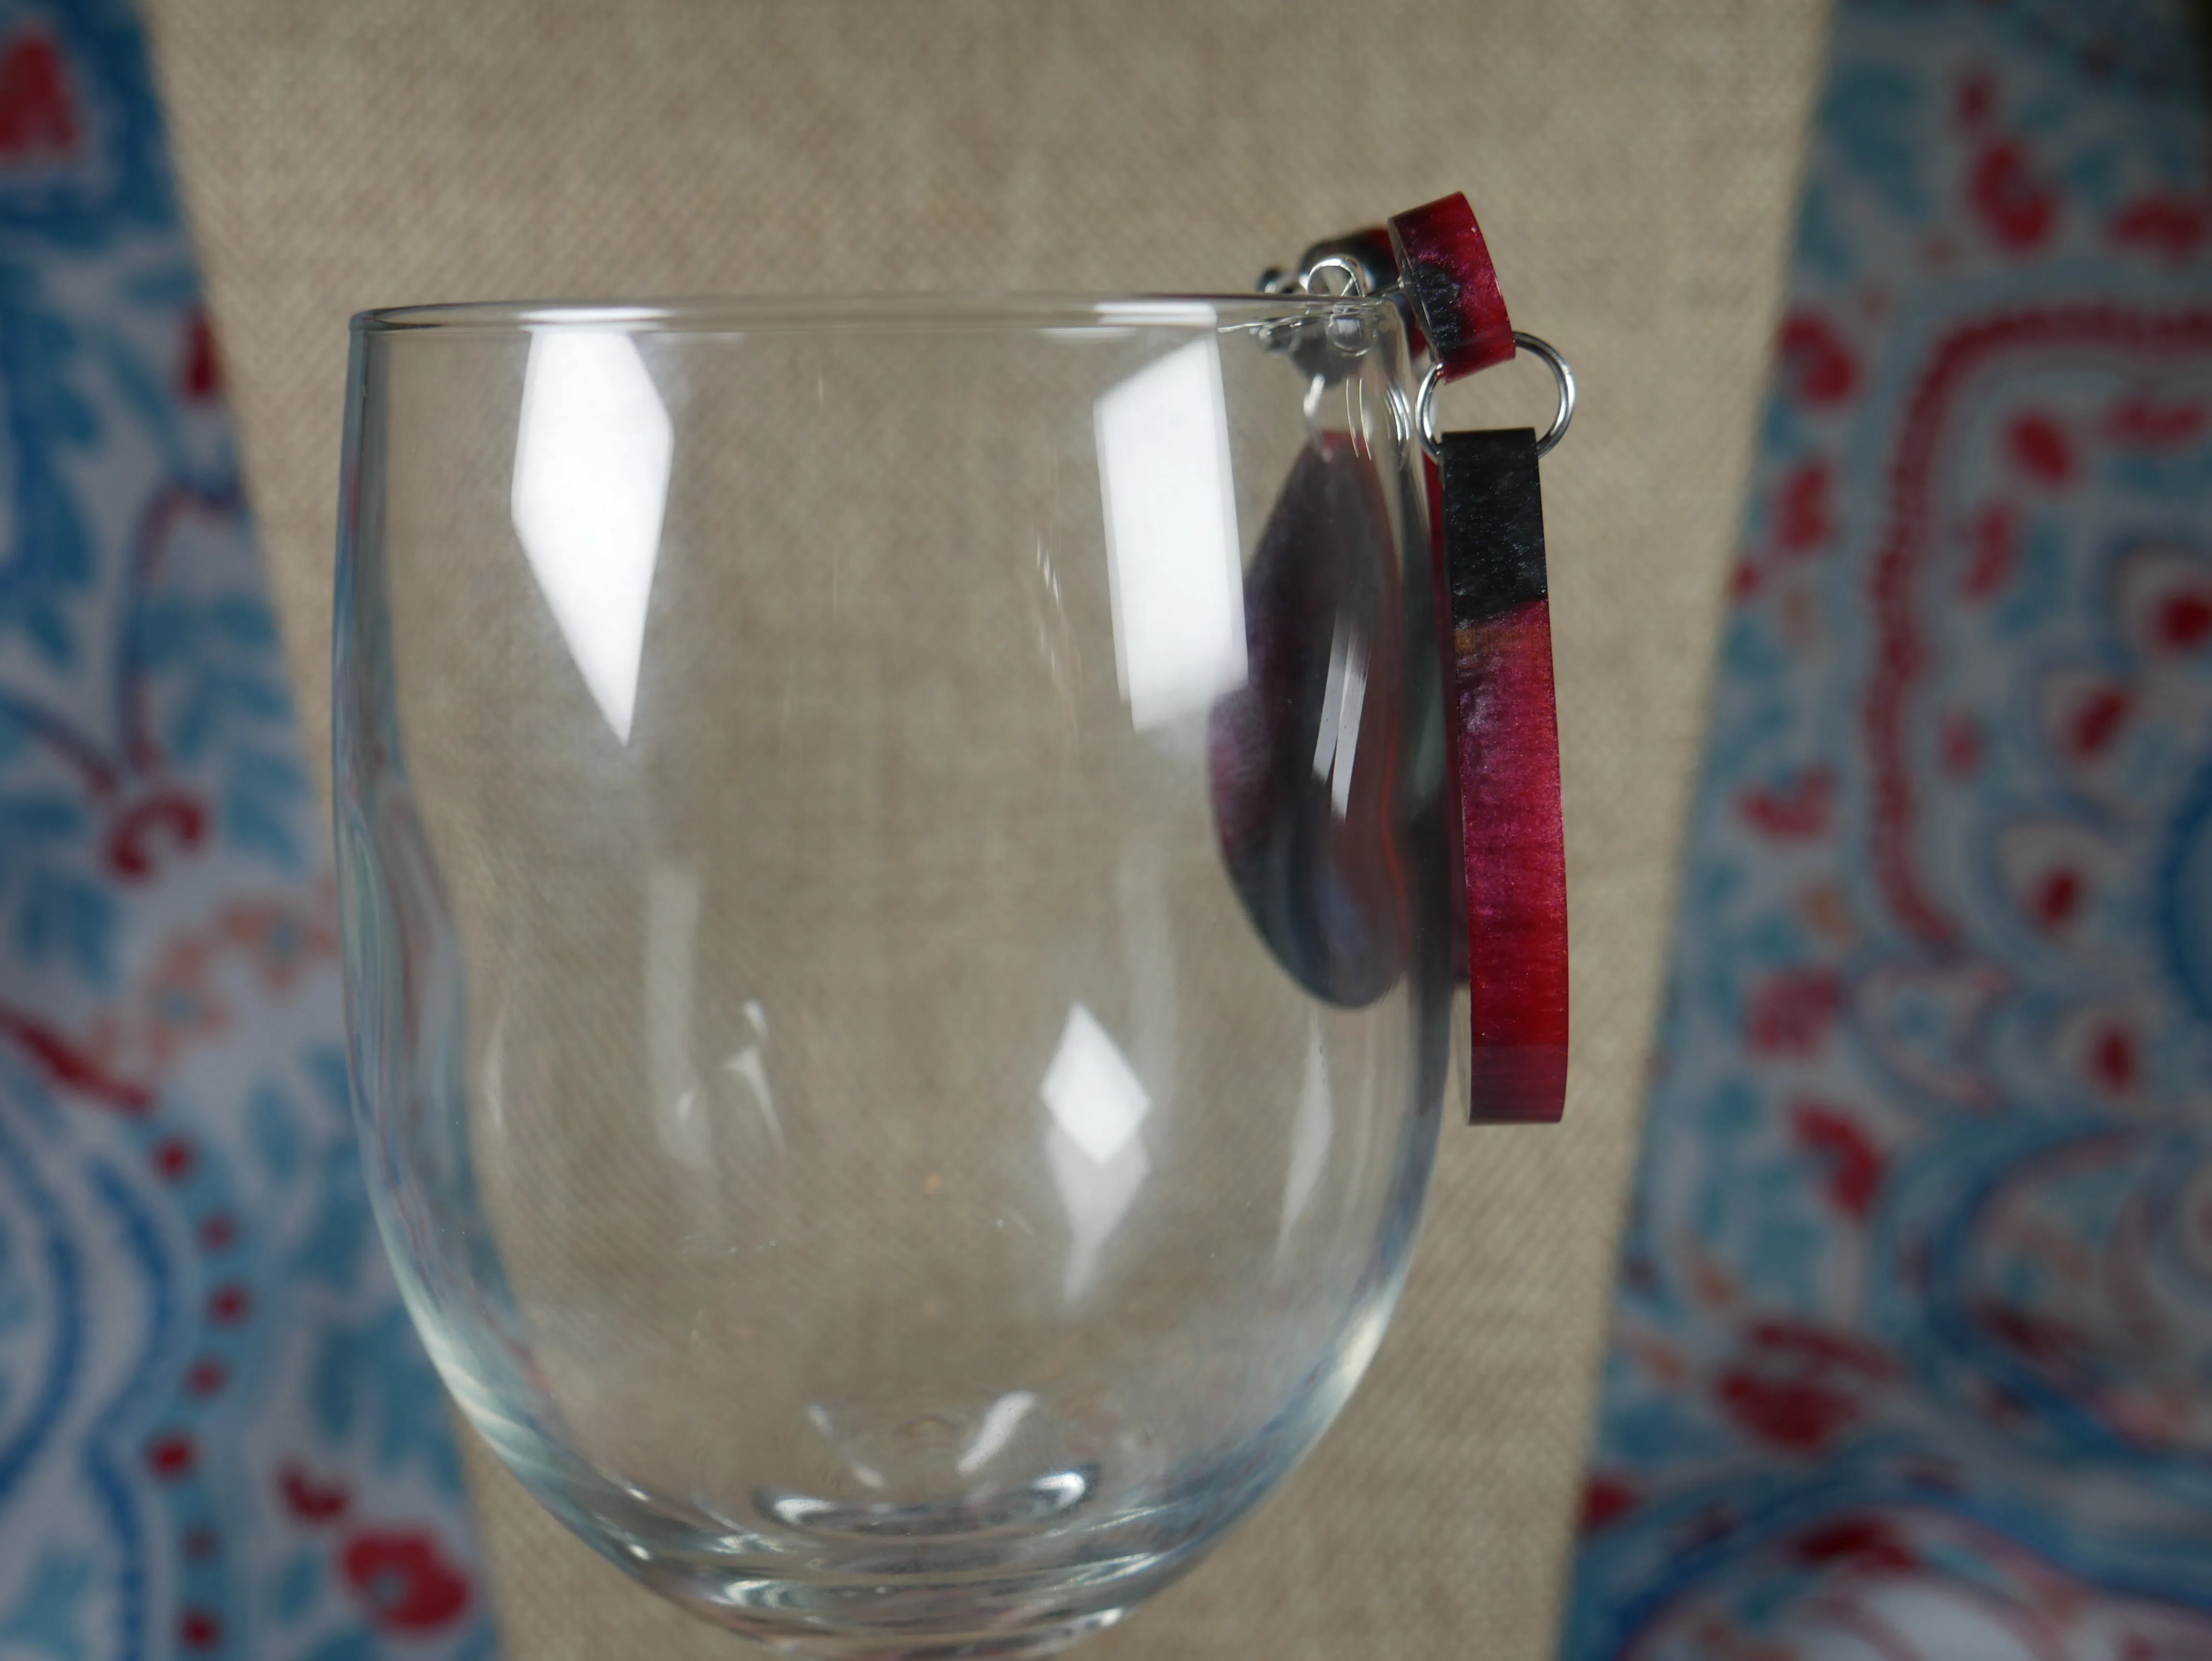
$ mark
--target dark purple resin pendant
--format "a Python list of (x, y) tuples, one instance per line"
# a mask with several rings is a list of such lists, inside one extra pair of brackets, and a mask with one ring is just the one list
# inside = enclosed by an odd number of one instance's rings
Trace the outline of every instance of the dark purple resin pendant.
[(1404, 876), (1394, 843), (1403, 677), (1403, 634), (1392, 516), (1372, 459), (1341, 434), (1322, 434), (1302, 452), (1268, 520), (1246, 581), (1247, 684), (1215, 704), (1209, 726), (1209, 773), (1218, 830), (1230, 877), (1251, 918), (1282, 965), (1313, 994), (1340, 1007), (1364, 1006), (1386, 994), (1405, 973), (1408, 947)]

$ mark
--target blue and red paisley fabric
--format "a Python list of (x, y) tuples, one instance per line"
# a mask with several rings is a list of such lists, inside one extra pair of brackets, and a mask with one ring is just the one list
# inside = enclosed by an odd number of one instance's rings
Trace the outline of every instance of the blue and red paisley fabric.
[(146, 54), (134, 17), (118, 0), (0, 1), (0, 1654), (13, 1661), (242, 1657), (307, 1661), (488, 1657), (493, 1639), (440, 1389), (398, 1302), (371, 1226), (349, 1124), (332, 887), (241, 491), (218, 366), (171, 179)]
[(1625, 1253), (1564, 1654), (1581, 1661), (2168, 1661), (2212, 1655), (2212, 175), (2211, 82), (2189, 6), (2153, 0), (1843, 0), (1838, 11), (1685, 867), (1661, 1052)]

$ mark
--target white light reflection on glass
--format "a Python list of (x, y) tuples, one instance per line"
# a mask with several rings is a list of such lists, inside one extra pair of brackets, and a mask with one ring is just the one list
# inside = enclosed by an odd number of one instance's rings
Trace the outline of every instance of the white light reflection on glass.
[(971, 1444), (955, 1465), (957, 1472), (963, 1476), (972, 1475), (1006, 1447), (1021, 1422), (1038, 1403), (1035, 1394), (1024, 1389), (1000, 1395), (985, 1411)]
[(1310, 1036), (1300, 1104), (1292, 1132), (1291, 1147), (1279, 1234), (1279, 1253), (1287, 1249), (1291, 1232), (1310, 1203), (1325, 1166), (1334, 1133), (1333, 1099), (1319, 1021), (1310, 1015)]
[(1138, 1130), (1152, 1107), (1150, 1096), (1112, 1038), (1082, 1003), (1073, 1005), (1056, 1051), (1040, 1090), (1054, 1124), (1047, 1139), (1047, 1156), (1073, 1234), (1063, 1279), (1063, 1296), (1071, 1302), (1085, 1290), (1095, 1275), (1099, 1251), (1129, 1208), (1149, 1171), (1149, 1159)]
[(1110, 327), (1173, 327), (1212, 329), (1219, 321), (1216, 308), (1204, 301), (1164, 297), (1140, 298), (1101, 301), (1091, 307), (1092, 314), (1098, 324)]
[(757, 1001), (748, 1000), (743, 1008), (754, 1031), (756, 1041), (723, 1062), (725, 1071), (747, 1086), (765, 1125), (779, 1151), (785, 1147), (785, 1137), (768, 1074), (763, 1052), (768, 1030), (764, 1009)]
[(711, 1134), (691, 1062), (696, 937), (700, 916), (701, 879), (697, 870), (672, 863), (657, 863), (648, 871), (646, 894), (645, 958), (642, 978), (647, 1080), (659, 1141), (665, 1154), (680, 1165), (703, 1168), (711, 1159)]
[(507, 1129), (505, 1116), (506, 1095), (504, 1072), (504, 1032), (507, 1007), (502, 1004), (494, 1014), (485, 1047), (483, 1092), (486, 1104), (489, 1123), (495, 1139), (504, 1137)]
[(1118, 677), (1135, 728), (1146, 732), (1206, 708), (1221, 694), (1245, 684), (1247, 666), (1241, 562), (1224, 392), (1217, 342), (1209, 335), (1160, 357), (1102, 394), (1094, 408), (1095, 437), (1101, 480)]
[[(812, 1403), (806, 1409), (807, 1418), (816, 1429), (844, 1458), (848, 1467), (861, 1482), (871, 1488), (880, 1489), (886, 1484), (883, 1475), (863, 1461), (847, 1446), (828, 1410), (819, 1403)], [(815, 1501), (814, 1506), (820, 1506), (823, 1502)]]
[(1364, 643), (1340, 621), (1333, 639), (1312, 768), (1314, 777), (1329, 785), (1334, 812), (1338, 819), (1346, 817), (1348, 810), (1367, 673), (1367, 652)]
[(526, 372), (511, 500), (513, 522), (532, 568), (587, 690), (618, 739), (627, 743), (635, 713), (649, 594), (658, 555), (672, 455), (672, 424), (632, 338), (617, 330), (548, 329), (533, 332)]

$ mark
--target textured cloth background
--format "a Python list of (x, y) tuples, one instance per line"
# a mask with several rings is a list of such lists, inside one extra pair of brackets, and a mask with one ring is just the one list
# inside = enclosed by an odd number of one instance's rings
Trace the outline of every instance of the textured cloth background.
[(2206, 1354), (2212, 1349), (2212, 208), (2200, 8), (2180, 0), (1843, 0), (1798, 223), (1784, 344), (1750, 496), (1681, 893), (1665, 1024), (1617, 1311), (1569, 1644), (1573, 1661), (1698, 1661), (1755, 1653), (1846, 1661), (2140, 1661), (2212, 1654)]
[[(1413, 1281), (1370, 1378), (1320, 1452), (1192, 1579), (1087, 1654), (1536, 1657), (1547, 1651), (1589, 1418), (1590, 1384), (1654, 1001), (1673, 861), (1781, 257), (1822, 9), (1759, 0), (1180, 5), (1146, 0), (441, 4), (306, 8), (284, 0), (159, 0), (149, 7), (184, 175), (244, 427), (246, 462), (304, 703), (322, 702), (345, 314), (368, 304), (517, 295), (826, 289), (1238, 288), (1313, 237), (1463, 186), (1480, 210), (1519, 322), (1559, 342), (1585, 378), (1575, 435), (1547, 465), (1576, 946), (1574, 1084), (1565, 1129), (1447, 1133)], [(510, 1653), (524, 1657), (727, 1653), (734, 1642), (659, 1605), (574, 1542), (480, 1457), (473, 1466)], [(1448, 399), (1444, 415), (1540, 417), (1549, 388), (1533, 366)]]
[(0, 1), (0, 1655), (19, 1661), (167, 1657), (484, 1661), (495, 1648), (443, 1395), (379, 1250), (349, 1131), (334, 886), (238, 475), (238, 456), (170, 170), (143, 38), (127, 0)]

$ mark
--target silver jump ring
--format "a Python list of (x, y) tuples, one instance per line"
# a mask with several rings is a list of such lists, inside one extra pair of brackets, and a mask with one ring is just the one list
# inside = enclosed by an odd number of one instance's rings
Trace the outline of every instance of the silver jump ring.
[[(1513, 338), (1516, 348), (1539, 356), (1551, 370), (1558, 388), (1559, 404), (1553, 423), (1534, 444), (1534, 454), (1540, 458), (1557, 446), (1567, 431), (1576, 410), (1577, 389), (1573, 371), (1557, 349), (1538, 337), (1516, 332)], [(1441, 366), (1432, 366), (1421, 382), (1415, 402), (1416, 423), (1424, 449), (1433, 459), (1440, 455), (1440, 441), (1435, 427), (1435, 396), (1443, 379)]]
[[(1299, 285), (1310, 297), (1365, 297), (1369, 292), (1365, 274), (1353, 259), (1342, 253), (1328, 253), (1318, 258), (1299, 275)], [(1322, 295), (1315, 287), (1315, 280), (1323, 271), (1335, 271), (1344, 277), (1345, 287), (1335, 295)]]

